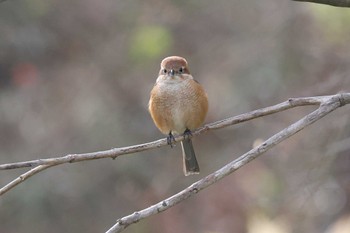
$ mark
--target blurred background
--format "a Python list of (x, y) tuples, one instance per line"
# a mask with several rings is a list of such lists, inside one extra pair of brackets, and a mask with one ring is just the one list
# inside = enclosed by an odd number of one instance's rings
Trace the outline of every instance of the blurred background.
[[(192, 74), (207, 90), (210, 106), (206, 123), (222, 119), (281, 102), (291, 97), (326, 95), (350, 91), (350, 13), (348, 9), (313, 4), (274, 0), (257, 1), (133, 0), (129, 1), (55, 0), (4, 1), (0, 5), (0, 164), (95, 151), (148, 142), (164, 137), (154, 125), (147, 111), (149, 93), (157, 77), (160, 60), (169, 55), (183, 56), (188, 60)], [(130, 226), (125, 232), (153, 233), (200, 233), (262, 232), (277, 233), (318, 232), (337, 233), (350, 232), (350, 107), (345, 106), (294, 136), (223, 180), (167, 211)], [(49, 169), (35, 176), (4, 195), (0, 200), (0, 232), (14, 233), (27, 232), (104, 232), (115, 223), (116, 219), (149, 206), (172, 195), (221, 167), (251, 149), (256, 142), (266, 139), (311, 111), (315, 107), (302, 107), (194, 137), (194, 144), (201, 168), (201, 175), (186, 177), (182, 173), (181, 145), (122, 156), (115, 160), (107, 159), (63, 165)], [(3, 186), (28, 169), (0, 171), (0, 184)]]

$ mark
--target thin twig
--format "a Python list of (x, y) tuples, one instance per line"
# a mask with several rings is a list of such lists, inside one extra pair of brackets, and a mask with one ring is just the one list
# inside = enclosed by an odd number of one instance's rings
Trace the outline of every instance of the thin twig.
[[(328, 5), (340, 7), (350, 7), (350, 1), (348, 0), (292, 0), (295, 1), (306, 2), (310, 2), (315, 3)], [(7, 1), (5, 0), (0, 0), (0, 3)]]
[(36, 167), (21, 175), (6, 185), (0, 189), (0, 196), (2, 195), (19, 184), (23, 182), (27, 179), (36, 174), (54, 165), (40, 165)]
[(350, 95), (346, 94), (346, 96), (336, 95), (327, 99), (323, 99), (319, 108), (271, 137), (259, 146), (251, 150), (223, 167), (215, 172), (194, 183), (190, 186), (176, 194), (160, 202), (145, 209), (135, 212), (132, 214), (124, 217), (117, 220), (117, 223), (110, 228), (106, 233), (115, 233), (120, 232), (130, 225), (152, 215), (154, 215), (166, 210), (175, 205), (187, 199), (198, 192), (215, 183), (243, 166), (286, 139), (325, 116), (339, 107), (350, 103)]
[(339, 7), (350, 7), (350, 0), (292, 0), (294, 1), (305, 2), (309, 2), (328, 5)]

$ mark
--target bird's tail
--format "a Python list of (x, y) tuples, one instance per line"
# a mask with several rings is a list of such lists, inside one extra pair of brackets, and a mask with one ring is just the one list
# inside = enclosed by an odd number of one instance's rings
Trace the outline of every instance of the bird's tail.
[(181, 141), (183, 156), (183, 167), (185, 176), (196, 174), (199, 174), (200, 169), (197, 161), (192, 143), (192, 141), (190, 138), (184, 137), (186, 138), (182, 141)]

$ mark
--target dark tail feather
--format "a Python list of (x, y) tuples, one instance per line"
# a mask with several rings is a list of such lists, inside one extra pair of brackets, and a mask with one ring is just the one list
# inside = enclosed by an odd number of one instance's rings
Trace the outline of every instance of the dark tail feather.
[(182, 141), (181, 141), (183, 156), (183, 167), (185, 176), (191, 175), (194, 174), (199, 174), (200, 169), (199, 168), (199, 167), (195, 154), (192, 144), (192, 140), (190, 138), (186, 138)]

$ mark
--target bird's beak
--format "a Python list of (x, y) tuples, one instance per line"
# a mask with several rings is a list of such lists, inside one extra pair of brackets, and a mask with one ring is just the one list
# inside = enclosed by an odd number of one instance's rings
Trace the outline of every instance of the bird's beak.
[(170, 76), (174, 76), (175, 74), (175, 70), (171, 69), (169, 72)]

